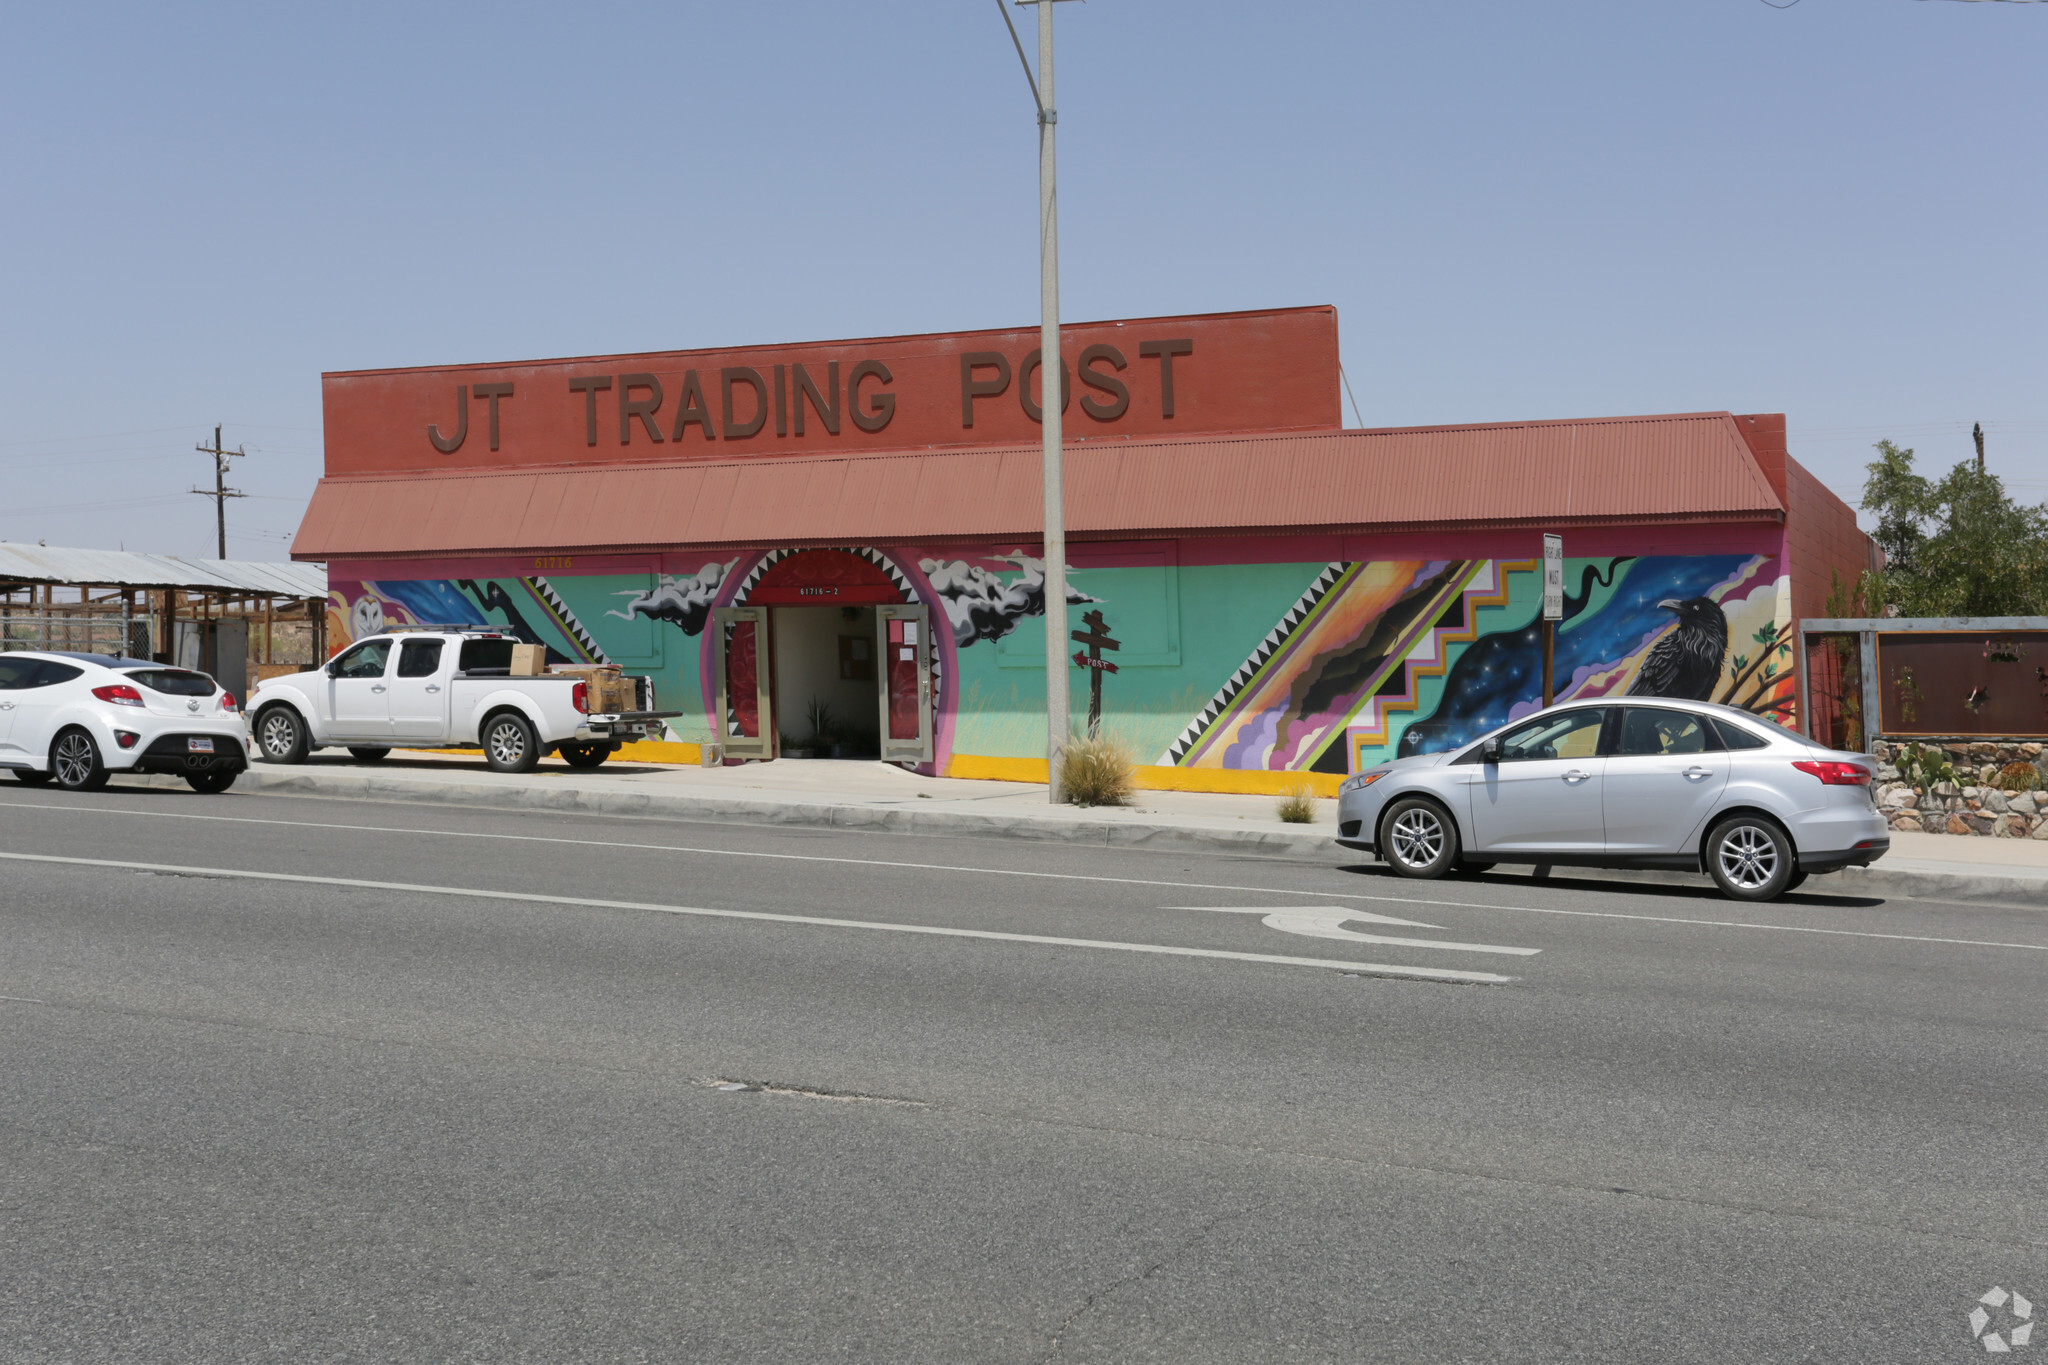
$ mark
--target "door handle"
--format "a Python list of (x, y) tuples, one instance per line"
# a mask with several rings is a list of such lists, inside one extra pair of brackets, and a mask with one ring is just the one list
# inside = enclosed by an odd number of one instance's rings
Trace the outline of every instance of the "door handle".
[(373, 692), (380, 693), (386, 691), (385, 685), (381, 684), (375, 684), (369, 689)]
[(1568, 783), (1576, 784), (1589, 779), (1591, 774), (1582, 770), (1573, 769), (1566, 772), (1562, 775), (1564, 780)]
[(1682, 775), (1691, 780), (1699, 780), (1713, 775), (1713, 770), (1695, 765), (1684, 770)]
[(423, 689), (427, 692), (432, 693), (440, 692), (441, 688), (438, 684), (429, 684)]

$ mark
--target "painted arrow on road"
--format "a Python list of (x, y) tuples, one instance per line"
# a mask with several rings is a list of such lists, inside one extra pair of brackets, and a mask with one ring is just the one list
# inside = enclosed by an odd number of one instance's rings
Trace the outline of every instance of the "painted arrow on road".
[(1404, 927), (1435, 928), (1439, 926), (1342, 907), (1241, 907), (1177, 906), (1172, 909), (1261, 915), (1263, 925), (1287, 933), (1344, 941), (1432, 949), (1529, 956), (1541, 953), (1540, 949), (1364, 933), (1342, 927), (1346, 921), (1360, 921)]

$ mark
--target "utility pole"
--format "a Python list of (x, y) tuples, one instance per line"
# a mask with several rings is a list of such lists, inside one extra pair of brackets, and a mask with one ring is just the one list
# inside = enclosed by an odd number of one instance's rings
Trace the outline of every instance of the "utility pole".
[(1981, 423), (1976, 423), (1972, 425), (1978, 472), (1982, 473), (1985, 468), (1985, 438)]
[(227, 488), (225, 482), (229, 459), (243, 456), (246, 452), (239, 446), (231, 451), (223, 449), (221, 441), (222, 429), (217, 423), (214, 442), (211, 447), (202, 443), (195, 446), (198, 452), (212, 454), (215, 462), (216, 485), (213, 491), (195, 487), (190, 492), (216, 500), (217, 524), (217, 558), (226, 560), (225, 519), (225, 501), (230, 498), (246, 497), (245, 493)]
[(1041, 312), (1040, 367), (1042, 428), (1044, 596), (1046, 654), (1047, 753), (1050, 803), (1063, 804), (1066, 798), (1061, 769), (1070, 731), (1069, 696), (1067, 665), (1067, 601), (1062, 453), (1063, 449), (1062, 410), (1066, 395), (1061, 379), (1064, 369), (1059, 343), (1059, 329), (1053, 15), (1054, 0), (1015, 0), (1016, 4), (1038, 6), (1038, 67), (1035, 79), (1003, 0), (996, 0), (1031, 85), (1036, 108), (1040, 145), (1039, 233), (1041, 249)]

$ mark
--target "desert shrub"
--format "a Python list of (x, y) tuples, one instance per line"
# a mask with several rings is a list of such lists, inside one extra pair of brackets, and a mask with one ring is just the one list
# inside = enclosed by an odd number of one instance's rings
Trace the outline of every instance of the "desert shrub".
[(1276, 808), (1279, 820), (1288, 823), (1311, 823), (1315, 820), (1317, 795), (1312, 784), (1304, 779), (1285, 788), (1277, 799)]
[(1062, 752), (1061, 772), (1066, 801), (1078, 807), (1129, 805), (1134, 785), (1133, 761), (1129, 749), (1116, 738), (1105, 736), (1071, 739)]
[(2040, 785), (2040, 774), (2032, 764), (2020, 761), (2007, 764), (1998, 770), (1990, 784), (2006, 792), (2024, 792), (2036, 790)]

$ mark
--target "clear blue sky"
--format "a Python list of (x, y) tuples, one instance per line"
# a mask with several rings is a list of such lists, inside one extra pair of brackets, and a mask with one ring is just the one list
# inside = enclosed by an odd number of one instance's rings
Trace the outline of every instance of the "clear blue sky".
[[(725, 3), (660, 5), (15, 5), (0, 56), (0, 414), (0, 538), (211, 555), (211, 504), (182, 491), (211, 474), (192, 446), (218, 421), (253, 452), (234, 479), (256, 497), (231, 505), (231, 556), (280, 559), (320, 467), (320, 371), (1032, 324), (1037, 316), (1035, 132), (1023, 78), (993, 3)], [(1787, 412), (1796, 456), (1853, 499), (1870, 442), (1890, 433), (1942, 467), (1967, 453), (1973, 419), (1990, 432), (1992, 462), (2030, 502), (2048, 495), (2048, 311), (2042, 137), (2048, 114), (2048, 5), (1895, 0), (1719, 0), (1274, 4), (1092, 0), (1058, 7), (1064, 309), (1070, 320), (1330, 302), (1367, 426), (1714, 409)]]

